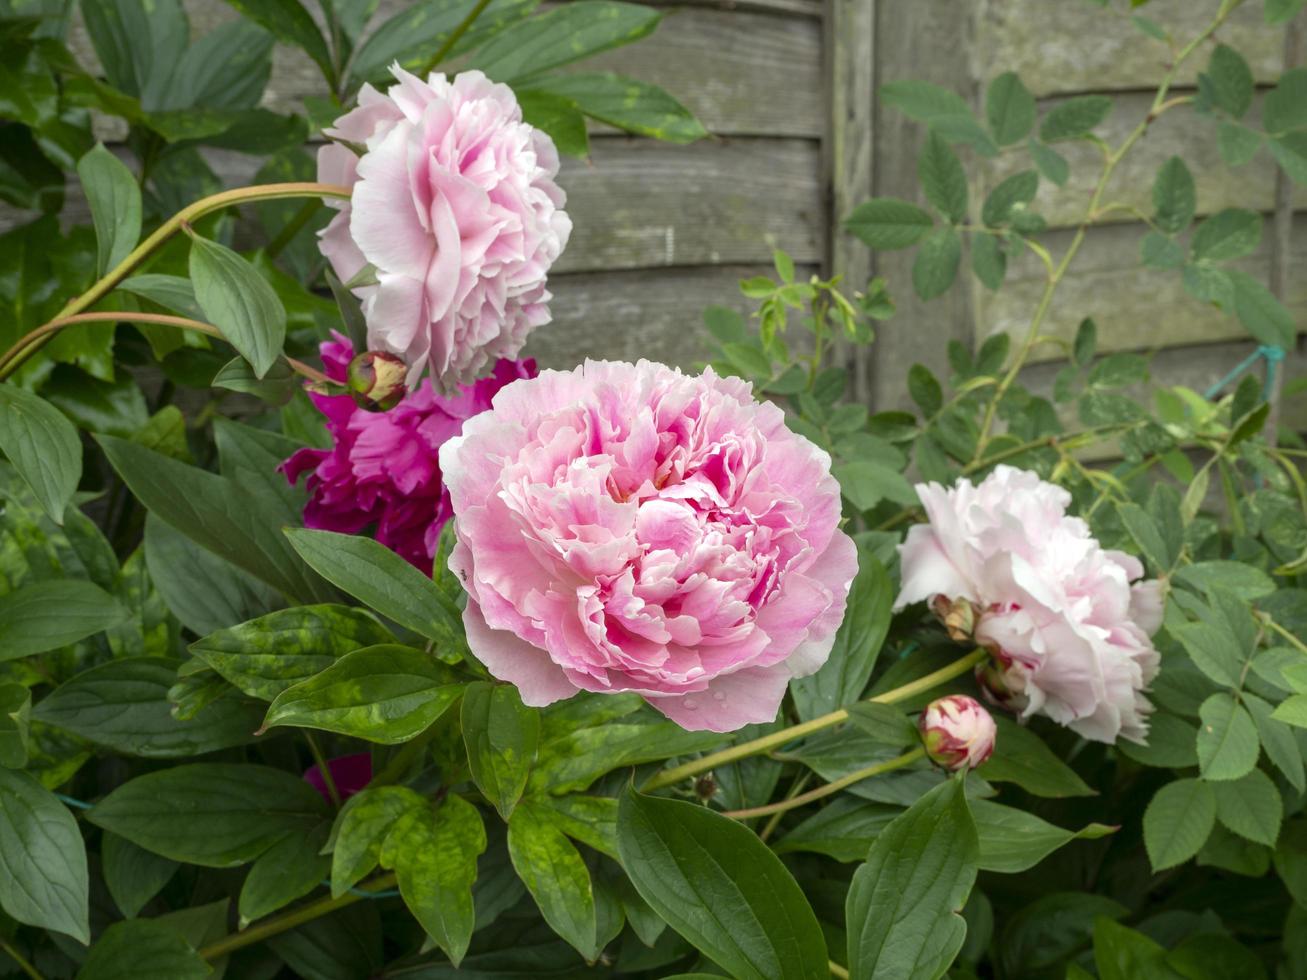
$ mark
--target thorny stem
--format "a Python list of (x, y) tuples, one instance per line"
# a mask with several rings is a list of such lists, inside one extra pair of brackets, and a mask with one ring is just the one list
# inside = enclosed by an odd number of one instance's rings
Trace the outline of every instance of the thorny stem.
[[(50, 323), (82, 313), (109, 293), (158, 248), (186, 225), (193, 223), (210, 214), (229, 207), (256, 201), (306, 197), (324, 197), (347, 198), (352, 194), (349, 188), (337, 185), (307, 182), (296, 182), (236, 188), (206, 197), (187, 206), (163, 223), (134, 249), (113, 269), (100, 278), (85, 292), (69, 301)], [(10, 372), (5, 368), (20, 355), (24, 359), (48, 341), (49, 333), (43, 333), (32, 342), (30, 349), (21, 347), (23, 339), (0, 358), (0, 380)], [(126, 315), (118, 315), (119, 320), (133, 318)]]
[(986, 408), (976, 451), (976, 459), (981, 457), (988, 443), (999, 405), (1018, 375), (1036, 344), (1053, 298), (1069, 267), (1084, 242), (1088, 228), (1101, 216), (1100, 203), (1116, 167), (1157, 118), (1170, 109), (1193, 100), (1189, 95), (1167, 100), (1167, 96), (1180, 68), (1193, 52), (1219, 28), (1243, 0), (1223, 0), (1217, 15), (1207, 27), (1178, 53), (1161, 83), (1148, 113), (1115, 151), (1106, 152), (1103, 168), (1088, 205), (1065, 254), (1049, 275), (1026, 336), (1011, 366), (1006, 373)]
[(335, 898), (328, 896), (292, 911), (249, 927), (244, 930), (224, 937), (199, 949), (199, 955), (210, 962), (239, 949), (252, 945), (347, 906), (369, 896), (368, 893), (383, 891), (393, 887), (397, 877), (392, 873), (384, 875)]
[[(642, 788), (646, 791), (666, 787), (687, 778), (732, 762), (776, 748), (793, 740), (829, 728), (848, 719), (847, 709), (839, 709), (820, 717), (702, 757), (655, 774)], [(989, 651), (977, 649), (940, 669), (902, 686), (867, 699), (871, 702), (891, 704), (903, 701), (966, 673), (987, 656)]]
[(742, 810), (724, 812), (724, 816), (739, 820), (744, 820), (771, 814), (780, 814), (830, 795), (865, 779), (909, 765), (924, 757), (925, 749), (918, 747), (896, 758), (872, 765), (849, 774), (834, 781), (803, 794), (771, 804)]

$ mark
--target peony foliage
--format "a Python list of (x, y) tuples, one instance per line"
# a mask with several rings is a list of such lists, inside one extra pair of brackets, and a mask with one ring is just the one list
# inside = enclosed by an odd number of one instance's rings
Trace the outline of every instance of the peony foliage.
[[(1242, 323), (1258, 352), (1206, 392), (1154, 382), (1146, 354), (1100, 348), (1092, 319), (1067, 342), (1043, 332), (1088, 228), (1138, 208), (1110, 199), (1110, 178), (1162, 114), (1187, 113), (1232, 168), (1264, 152), (1291, 181), (1304, 181), (1304, 69), (1260, 90), (1225, 25), (1243, 0), (1201, 0), (1211, 16), (1194, 37), (1137, 12), (1129, 16), (1169, 66), (1147, 117), (1114, 146), (1100, 134), (1114, 100), (1086, 95), (1039, 106), (1017, 75), (998, 68), (975, 113), (963, 97), (919, 81), (886, 80), (880, 102), (919, 124), (921, 198), (859, 203), (842, 226), (874, 252), (915, 248), (911, 282), (800, 279), (787, 255), (704, 313), (701, 365), (600, 362), (537, 371), (528, 338), (550, 328), (548, 274), (570, 234), (557, 154), (587, 154), (586, 120), (681, 143), (705, 134), (674, 96), (639, 80), (571, 68), (652, 32), (658, 11), (611, 0), (412, 4), (385, 20), (369, 4), (229, 1), (242, 16), (193, 41), (180, 0), (81, 0), (99, 72), (70, 52), (60, 4), (0, 6), (5, 71), (0, 199), (37, 215), (0, 239), (0, 669), (0, 976), (43, 978), (696, 977), (1307, 979), (1307, 444), (1294, 428), (1307, 387), (1283, 371), (1299, 332), (1291, 308), (1239, 264), (1259, 247), (1263, 218), (1249, 207), (1199, 217), (1195, 175), (1180, 156), (1158, 168), (1138, 262)], [(1028, 251), (1046, 272), (1028, 322), (971, 350), (950, 344), (948, 376), (903, 364), (912, 408), (872, 411), (850, 391), (849, 352), (896, 328), (894, 291), (930, 300), (958, 286), (964, 253), (981, 288), (1004, 289), (1009, 261)], [(322, 73), (323, 93), (300, 117), (259, 109), (275, 41), (301, 48)], [(1047, 237), (1038, 205), (1067, 185), (1075, 143), (1102, 151), (1076, 235)], [(252, 186), (223, 191), (205, 153), (232, 147), (263, 161)], [(1002, 151), (1029, 165), (973, 201), (966, 169)], [(61, 215), (72, 179), (91, 207), (89, 226)], [(94, 142), (91, 119), (126, 133), (122, 155)], [(1034, 351), (1061, 344), (1056, 374), (1027, 370)], [(1302, 0), (1263, 0), (1269, 24), (1298, 14)], [(310, 132), (326, 139), (316, 162), (300, 148)]]

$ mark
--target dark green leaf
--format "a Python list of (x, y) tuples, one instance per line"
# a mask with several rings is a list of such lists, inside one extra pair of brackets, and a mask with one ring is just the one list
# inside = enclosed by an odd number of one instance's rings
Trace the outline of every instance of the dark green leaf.
[(19, 922), (64, 933), (85, 944), (91, 939), (88, 918), (88, 876), (85, 849), (77, 823), (66, 807), (29, 774), (0, 767), (0, 909)]
[(1256, 154), (1263, 142), (1263, 135), (1240, 124), (1223, 121), (1218, 128), (1218, 148), (1223, 161), (1230, 167), (1239, 167), (1249, 162)]
[(134, 918), (146, 904), (166, 885), (178, 868), (178, 864), (170, 859), (154, 854), (117, 835), (106, 831), (102, 834), (101, 853), (101, 868), (108, 889), (119, 909), (128, 918)]
[(693, 114), (661, 87), (611, 73), (578, 73), (549, 77), (532, 82), (529, 91), (542, 91), (568, 100), (586, 115), (625, 131), (675, 143), (689, 143), (707, 136), (707, 132)]
[(1113, 108), (1112, 98), (1101, 95), (1086, 95), (1071, 98), (1058, 104), (1045, 116), (1040, 129), (1040, 140), (1049, 143), (1083, 137), (1105, 120)]
[(561, 66), (640, 39), (652, 32), (661, 18), (661, 13), (648, 7), (609, 0), (578, 0), (516, 24), (496, 35), (478, 51), (471, 64), (498, 81), (509, 82)]
[(211, 967), (179, 933), (157, 919), (134, 919), (112, 924), (99, 938), (92, 948), (77, 975), (77, 980), (202, 980), (212, 973)]
[(98, 827), (114, 832), (151, 852), (179, 861), (215, 868), (234, 867), (253, 860), (286, 835), (306, 836), (326, 817), (327, 807), (321, 796), (305, 781), (289, 773), (264, 766), (221, 763), (196, 763), (177, 766), (139, 776), (113, 791), (86, 815)]
[(1259, 769), (1255, 768), (1239, 780), (1213, 782), (1217, 819), (1232, 831), (1248, 840), (1271, 847), (1275, 846), (1279, 834), (1283, 810), (1281, 796), (1272, 779)]
[(894, 821), (873, 842), (866, 862), (854, 875), (846, 903), (850, 975), (869, 979), (906, 977), (934, 980), (944, 974), (962, 945), (967, 927), (959, 914), (975, 880), (980, 852), (975, 823), (970, 812), (961, 778), (938, 785)]
[(1174, 980), (1175, 974), (1165, 966), (1166, 949), (1147, 936), (1105, 918), (1099, 918), (1094, 924), (1094, 962), (1098, 971), (1099, 980), (1138, 980), (1145, 977), (1160, 980)]
[(941, 213), (944, 217), (955, 224), (964, 221), (967, 215), (968, 199), (968, 183), (961, 162), (949, 145), (938, 133), (930, 132), (917, 161), (918, 176), (927, 198)]
[(1032, 128), (1035, 120), (1036, 106), (1033, 96), (1015, 73), (1007, 72), (995, 77), (986, 90), (986, 117), (995, 142), (1002, 146), (1012, 145), (1025, 138)]
[(273, 288), (245, 259), (227, 247), (192, 234), (190, 258), (190, 275), (194, 285), (196, 298), (208, 321), (219, 328), (224, 338), (251, 362), (256, 376), (262, 379), (281, 354), (286, 328), (286, 311)]
[(0, 662), (59, 648), (118, 625), (127, 618), (127, 611), (111, 596), (89, 581), (66, 579), (34, 582), (0, 597)]
[(832, 472), (839, 481), (843, 495), (860, 510), (868, 510), (886, 499), (906, 507), (915, 506), (917, 502), (916, 494), (911, 485), (901, 473), (884, 464), (863, 460), (834, 465)]
[(1163, 232), (1178, 233), (1188, 227), (1195, 214), (1197, 205), (1195, 183), (1190, 170), (1179, 156), (1172, 156), (1161, 167), (1153, 184), (1152, 197), (1155, 211), (1154, 222)]
[(1069, 178), (1070, 172), (1069, 164), (1063, 156), (1051, 148), (1032, 137), (1028, 142), (1028, 148), (1033, 161), (1041, 175), (1057, 186), (1064, 186)]
[(818, 922), (799, 886), (774, 854), (746, 827), (709, 810), (682, 802), (645, 796), (628, 789), (620, 801), (618, 834), (622, 863), (643, 899), (684, 938), (734, 976), (748, 980), (781, 980), (828, 977), (826, 946)]
[(1223, 261), (1242, 257), (1253, 252), (1260, 241), (1262, 228), (1262, 217), (1256, 212), (1243, 209), (1227, 208), (1213, 215), (1200, 224), (1193, 236), (1191, 244), (1192, 254), (1195, 260)]
[(1153, 870), (1157, 871), (1180, 864), (1197, 854), (1212, 831), (1216, 816), (1216, 803), (1210, 784), (1202, 780), (1186, 778), (1176, 780), (1162, 787), (1149, 804), (1143, 816), (1144, 841)]
[(142, 210), (141, 194), (135, 177), (121, 161), (100, 143), (78, 161), (77, 171), (91, 209), (96, 235), (98, 252), (97, 269), (101, 276), (117, 266), (137, 244), (141, 230)]
[(1213, 50), (1205, 77), (1211, 84), (1211, 93), (1217, 105), (1236, 120), (1243, 117), (1251, 105), (1254, 92), (1254, 76), (1245, 59), (1234, 49), (1221, 43)]
[(1035, 170), (1026, 170), (1008, 177), (995, 187), (987, 196), (982, 207), (982, 219), (987, 226), (996, 227), (1008, 223), (1014, 212), (1033, 201), (1037, 193), (1039, 178)]
[(518, 97), (524, 121), (549, 135), (560, 153), (581, 158), (589, 154), (589, 140), (585, 116), (573, 100), (549, 92), (534, 90), (523, 90)]
[(1246, 709), (1235, 701), (1229, 693), (1221, 692), (1210, 696), (1202, 705), (1200, 711), (1201, 722), (1197, 744), (1200, 771), (1204, 779), (1211, 781), (1240, 779), (1256, 765), (1259, 753), (1259, 740), (1255, 726)]
[(319, 853), (326, 839), (328, 826), (325, 821), (306, 834), (290, 834), (275, 843), (256, 859), (241, 888), (238, 905), (241, 925), (263, 917), (310, 892), (322, 882), (330, 867), (330, 858)]
[(1307, 126), (1307, 68), (1295, 68), (1284, 72), (1274, 89), (1266, 95), (1262, 109), (1262, 121), (1267, 134), (1279, 135)]
[(21, 769), (26, 766), (29, 759), (31, 691), (22, 684), (11, 682), (0, 683), (0, 767), (11, 769)]
[(1116, 828), (1094, 822), (1077, 831), (1065, 830), (1024, 811), (985, 800), (977, 800), (970, 803), (979, 839), (979, 869), (1013, 874), (1033, 867), (1054, 851), (1075, 839), (1096, 839), (1114, 832)]
[(996, 235), (982, 232), (973, 235), (971, 242), (971, 253), (973, 273), (989, 289), (998, 290), (1002, 285), (1006, 275), (1007, 263), (1007, 256), (1003, 249), (1000, 238)]
[(1261, 343), (1288, 350), (1294, 347), (1297, 330), (1293, 315), (1267, 288), (1242, 270), (1228, 270), (1233, 285), (1235, 311), (1241, 323), (1252, 336)]
[(877, 198), (865, 202), (853, 210), (844, 223), (846, 229), (873, 249), (898, 249), (905, 248), (921, 240), (932, 229), (933, 221), (928, 213), (915, 205), (905, 201), (889, 198)]
[(58, 524), (62, 524), (64, 512), (76, 489), (82, 473), (82, 451), (77, 431), (60, 412), (39, 396), (10, 384), (0, 384), (0, 448), (35, 494), (46, 512)]
[(954, 283), (961, 255), (961, 238), (954, 228), (941, 228), (928, 236), (922, 243), (913, 265), (912, 274), (914, 290), (921, 299), (928, 300), (943, 294)]
[(529, 771), (536, 755), (540, 729), (539, 712), (524, 706), (517, 690), (512, 686), (478, 682), (466, 688), (461, 709), (461, 725), (472, 777), (485, 796), (507, 821), (525, 788)]
[(1004, 717), (997, 717), (996, 721), (998, 728), (994, 754), (990, 760), (976, 770), (977, 775), (991, 782), (1013, 782), (1032, 794), (1043, 797), (1058, 798), (1093, 795), (1093, 791), (1070, 767), (1058, 759), (1038, 735), (1026, 728)]
[(1297, 131), (1280, 136), (1271, 140), (1269, 145), (1274, 158), (1293, 181), (1300, 184), (1307, 184), (1307, 132)]
[(272, 33), (279, 41), (301, 49), (318, 65), (329, 84), (334, 83), (336, 76), (327, 44), (309, 12), (296, 0), (226, 0), (230, 5)]

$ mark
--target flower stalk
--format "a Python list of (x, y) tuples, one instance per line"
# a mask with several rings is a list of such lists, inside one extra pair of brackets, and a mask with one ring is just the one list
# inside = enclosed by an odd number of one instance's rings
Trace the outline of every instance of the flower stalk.
[(865, 779), (907, 766), (925, 757), (925, 749), (918, 747), (898, 757), (863, 768), (808, 792), (771, 804), (740, 810), (723, 812), (724, 816), (739, 820), (784, 813), (789, 810), (800, 807), (846, 788)]

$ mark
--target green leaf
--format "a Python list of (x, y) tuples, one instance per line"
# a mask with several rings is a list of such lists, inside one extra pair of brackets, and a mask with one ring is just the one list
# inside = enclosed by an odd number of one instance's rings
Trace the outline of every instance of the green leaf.
[(879, 91), (881, 102), (902, 112), (910, 118), (929, 123), (944, 119), (971, 116), (970, 108), (962, 97), (954, 92), (931, 83), (913, 80), (897, 80), (882, 85)]
[(302, 49), (318, 65), (329, 84), (335, 83), (336, 75), (327, 44), (309, 12), (296, 0), (226, 0), (226, 2), (251, 20), (265, 28), (281, 42)]
[(871, 248), (889, 250), (906, 248), (921, 240), (933, 227), (933, 219), (926, 211), (911, 203), (893, 198), (874, 198), (856, 207), (844, 222), (845, 229), (857, 237)]
[(974, 800), (970, 804), (979, 840), (979, 869), (1007, 873), (1018, 873), (1033, 867), (1054, 851), (1075, 839), (1097, 839), (1114, 832), (1117, 828), (1092, 822), (1079, 831), (1065, 830), (1024, 811), (985, 800)]
[(1089, 366), (1094, 357), (1097, 344), (1097, 333), (1095, 321), (1087, 317), (1079, 324), (1073, 345), (1073, 360), (1077, 366), (1083, 368)]
[(77, 823), (66, 807), (27, 773), (0, 768), (0, 877), (0, 908), (18, 922), (67, 934), (85, 945), (91, 940), (88, 919), (88, 875), (85, 848)]
[(466, 688), (461, 709), (461, 724), (471, 774), (478, 787), (507, 821), (525, 789), (530, 768), (534, 761), (539, 741), (540, 725), (539, 713), (523, 705), (520, 695), (513, 686), (478, 682)]
[(97, 240), (97, 271), (101, 276), (118, 265), (136, 246), (141, 231), (142, 209), (140, 189), (131, 171), (100, 142), (77, 162), (77, 171), (90, 207)]
[(1033, 96), (1015, 73), (1007, 72), (995, 77), (986, 90), (986, 117), (995, 142), (1002, 146), (1012, 145), (1025, 138), (1032, 129), (1036, 114), (1036, 104)]
[(82, 452), (77, 430), (60, 412), (39, 396), (10, 384), (0, 384), (0, 448), (36, 496), (51, 519), (61, 526), (66, 508), (77, 488), (82, 472)]
[(980, 232), (973, 235), (971, 241), (972, 268), (975, 275), (988, 289), (995, 290), (1000, 289), (1006, 276), (1007, 258), (998, 235)]
[(0, 767), (11, 769), (23, 769), (27, 764), (29, 756), (31, 694), (28, 688), (17, 682), (0, 683)]
[(1273, 859), (1276, 872), (1287, 889), (1299, 906), (1307, 908), (1307, 820), (1300, 818), (1290, 821), (1285, 827), (1275, 851)]
[(388, 548), (369, 538), (318, 530), (288, 529), (285, 533), (295, 551), (311, 566), (334, 584), (382, 615), (404, 627), (438, 642), (448, 642), (460, 633), (456, 610), (450, 601), (430, 579)]
[(1220, 692), (1209, 697), (1200, 708), (1200, 726), (1197, 744), (1200, 772), (1207, 781), (1236, 780), (1244, 776), (1256, 765), (1260, 744), (1255, 725), (1245, 708), (1236, 702), (1230, 693)]
[(818, 921), (797, 883), (775, 855), (747, 827), (704, 808), (682, 802), (640, 795), (629, 789), (620, 798), (618, 839), (623, 865), (642, 898), (685, 939), (733, 976), (747, 980), (781, 980), (829, 977), (826, 946)]
[(661, 18), (660, 12), (641, 5), (603, 0), (579, 0), (520, 22), (496, 35), (475, 54), (471, 64), (497, 81), (510, 82), (576, 61), (639, 40), (653, 31)]
[(856, 460), (852, 462), (838, 464), (831, 469), (839, 483), (844, 496), (860, 510), (869, 510), (884, 500), (890, 500), (906, 507), (915, 506), (918, 502), (914, 488), (901, 473), (885, 464), (863, 460)]
[(1176, 581), (1210, 594), (1218, 591), (1227, 593), (1237, 598), (1250, 601), (1267, 597), (1276, 591), (1277, 585), (1266, 573), (1248, 563), (1225, 560), (1210, 560), (1197, 562), (1180, 568), (1175, 575)]
[(406, 786), (382, 786), (362, 790), (344, 803), (333, 830), (331, 876), (332, 898), (338, 898), (361, 880), (376, 867), (380, 860), (384, 841), (399, 819), (415, 809), (429, 809), (429, 802)]
[(165, 886), (175, 873), (179, 865), (170, 859), (156, 855), (117, 835), (106, 831), (102, 834), (101, 853), (101, 867), (105, 882), (114, 901), (125, 917), (134, 918), (147, 903)]
[(1302, 728), (1307, 728), (1307, 694), (1294, 694), (1284, 700), (1271, 714), (1272, 719)]
[(1307, 786), (1307, 781), (1304, 777), (1302, 752), (1294, 733), (1282, 721), (1274, 719), (1271, 705), (1254, 695), (1245, 692), (1242, 696), (1243, 702), (1253, 718), (1263, 747), (1269, 759), (1285, 776), (1291, 785), (1300, 792)]
[(181, 463), (124, 440), (106, 436), (95, 437), (132, 493), (151, 511), (209, 551), (300, 601), (329, 600), (336, 597), (323, 581), (307, 569), (278, 531), (283, 525), (281, 504), (259, 496), (232, 481)]
[(585, 117), (577, 105), (570, 99), (541, 90), (524, 90), (519, 93), (518, 98), (524, 121), (549, 135), (560, 153), (580, 158), (589, 156), (589, 140)]
[(287, 835), (307, 836), (327, 815), (326, 802), (308, 783), (295, 775), (265, 766), (222, 763), (196, 763), (181, 765), (138, 776), (113, 791), (86, 814), (91, 823), (119, 835), (149, 851), (175, 860), (215, 868), (235, 867), (253, 860)]
[(1191, 243), (1192, 257), (1197, 260), (1222, 261), (1243, 257), (1253, 252), (1260, 241), (1262, 229), (1262, 219), (1259, 213), (1245, 209), (1227, 208), (1209, 217), (1199, 225), (1193, 236)]
[(187, 46), (188, 36), (187, 19), (179, 0), (159, 0), (149, 5), (121, 0), (86, 0), (80, 6), (94, 47), (111, 86), (128, 95), (139, 97), (144, 105), (153, 106), (166, 94), (169, 81)]
[(1283, 807), (1280, 794), (1271, 778), (1259, 769), (1253, 769), (1241, 779), (1214, 783), (1216, 814), (1221, 823), (1244, 838), (1273, 848), (1279, 835)]
[(457, 966), (465, 954), (471, 938), (475, 920), (472, 891), (477, 875), (477, 858), (486, 849), (487, 841), (481, 817), (475, 807), (460, 797), (450, 794), (434, 809), (428, 805), (411, 810), (401, 817), (387, 837), (381, 851), (382, 865), (395, 871), (403, 900), (427, 933)]
[(529, 798), (530, 804), (548, 811), (544, 816), (570, 837), (616, 860), (621, 860), (617, 838), (618, 801), (614, 798), (579, 795), (562, 796), (535, 796)]
[(1284, 23), (1304, 8), (1307, 0), (1266, 0), (1264, 8), (1265, 21), (1269, 24)]
[(1117, 749), (1129, 758), (1151, 767), (1183, 769), (1197, 766), (1196, 738), (1197, 732), (1195, 725), (1173, 714), (1158, 712), (1150, 717), (1146, 744), (1140, 744), (1121, 739), (1117, 744)]
[(982, 207), (982, 220), (988, 227), (997, 227), (1008, 223), (1014, 211), (1030, 203), (1037, 194), (1039, 178), (1035, 170), (1026, 170), (1010, 176), (997, 185), (987, 196)]
[(242, 257), (225, 246), (192, 234), (189, 269), (197, 301), (207, 318), (252, 366), (257, 377), (262, 379), (281, 354), (286, 332), (286, 311), (272, 286)]
[(173, 758), (190, 756), (251, 742), (260, 715), (256, 706), (235, 698), (222, 698), (204, 707), (190, 720), (179, 720), (170, 712), (169, 690), (176, 681), (178, 662), (156, 657), (138, 657), (110, 661), (77, 674), (35, 705), (32, 717), (119, 752), (150, 758)]
[(244, 881), (239, 896), (238, 909), (242, 926), (271, 913), (314, 890), (324, 879), (330, 867), (330, 858), (319, 853), (327, 837), (328, 825), (325, 821), (306, 834), (290, 834), (275, 843), (256, 859)]
[(202, 980), (212, 974), (212, 968), (179, 933), (157, 919), (134, 919), (111, 924), (93, 946), (77, 974), (77, 980)]
[(1215, 933), (1198, 933), (1183, 940), (1166, 955), (1166, 965), (1181, 976), (1195, 980), (1225, 980), (1236, 977), (1260, 980), (1266, 977), (1266, 970), (1259, 956), (1227, 935)]
[(1211, 93), (1216, 105), (1236, 120), (1241, 119), (1251, 106), (1255, 87), (1253, 74), (1245, 59), (1234, 49), (1221, 43), (1213, 50), (1205, 77), (1211, 86)]
[(1170, 571), (1172, 558), (1166, 543), (1159, 528), (1147, 511), (1132, 502), (1117, 503), (1117, 511), (1124, 525), (1142, 554), (1152, 566), (1155, 571), (1163, 574)]
[(1098, 918), (1094, 924), (1094, 963), (1097, 968), (1099, 980), (1139, 980), (1144, 977), (1159, 980), (1174, 980), (1175, 974), (1165, 966), (1166, 950), (1151, 938), (1105, 918)]
[(1060, 798), (1093, 795), (1093, 791), (1072, 769), (1059, 759), (1037, 734), (1005, 717), (996, 717), (997, 732), (994, 755), (975, 772), (979, 777), (992, 782), (1012, 782), (1034, 795), (1049, 798)]
[(1079, 138), (1087, 135), (1107, 118), (1113, 107), (1112, 99), (1103, 95), (1087, 95), (1070, 98), (1058, 104), (1044, 117), (1040, 130), (1040, 139), (1047, 143)]
[(975, 881), (980, 853), (976, 827), (968, 806), (962, 779), (949, 780), (933, 789), (885, 828), (872, 844), (865, 864), (854, 874), (846, 902), (850, 975), (870, 979), (906, 977), (934, 980), (944, 974), (963, 944), (967, 927), (959, 914)]
[(628, 132), (675, 143), (690, 143), (707, 136), (707, 131), (688, 109), (660, 87), (616, 74), (595, 72), (570, 74), (550, 77), (531, 82), (527, 92), (543, 92), (568, 100), (586, 115)]
[(285, 404), (292, 398), (299, 383), (299, 378), (284, 357), (279, 357), (261, 379), (256, 376), (248, 361), (239, 356), (224, 364), (213, 377), (211, 383), (212, 387), (225, 389), (255, 396), (271, 405), (278, 406)]
[(1296, 68), (1284, 72), (1276, 86), (1264, 99), (1262, 109), (1263, 126), (1268, 134), (1279, 135), (1307, 126), (1307, 68)]
[(52, 650), (73, 643), (122, 623), (128, 614), (118, 601), (91, 582), (75, 579), (52, 579), (28, 584), (0, 598), (0, 662)]
[(1223, 161), (1230, 167), (1239, 167), (1249, 162), (1256, 154), (1263, 142), (1263, 134), (1236, 123), (1223, 122), (1218, 126), (1218, 147)]
[(532, 896), (549, 926), (591, 963), (598, 957), (598, 925), (594, 886), (588, 869), (580, 854), (547, 811), (531, 799), (514, 808), (508, 823), (508, 849), (514, 868)]
[(395, 644), (382, 644), (350, 652), (318, 674), (286, 689), (273, 700), (264, 722), (264, 729), (284, 725), (318, 729), (360, 738), (382, 744), (399, 744), (421, 733), (455, 703), (464, 687), (450, 668), (423, 651)]
[(939, 229), (931, 233), (922, 243), (912, 267), (912, 277), (914, 289), (920, 299), (927, 300), (943, 294), (954, 282), (961, 256), (961, 238), (956, 230), (950, 227)]
[(961, 162), (949, 145), (938, 133), (930, 132), (917, 161), (918, 176), (927, 198), (948, 220), (956, 224), (966, 220), (968, 203), (968, 183)]
[(1154, 268), (1167, 269), (1178, 269), (1184, 264), (1185, 250), (1172, 238), (1157, 231), (1148, 231), (1140, 243), (1140, 259), (1143, 264)]
[(285, 609), (211, 634), (191, 644), (190, 651), (239, 689), (250, 696), (271, 701), (288, 688), (321, 672), (345, 655), (360, 649), (390, 642), (393, 637), (372, 615), (363, 610), (340, 605), (326, 604)]
[[(609, 722), (605, 724), (592, 723), (587, 727), (572, 727), (551, 737), (549, 729), (551, 713), (546, 711), (543, 721), (545, 728), (537, 758), (528, 780), (528, 792), (545, 791), (557, 794), (585, 790), (600, 776), (618, 768), (719, 747), (727, 736), (710, 732), (687, 732), (669, 720), (647, 723)], [(639, 704), (637, 700), (621, 713), (627, 713)], [(612, 701), (610, 695), (601, 700)], [(565, 710), (557, 707), (555, 713)]]
[(1056, 151), (1032, 137), (1028, 142), (1028, 149), (1035, 164), (1041, 175), (1057, 186), (1064, 186), (1069, 178), (1070, 170), (1068, 162)]
[(1146, 849), (1154, 872), (1180, 864), (1197, 854), (1212, 831), (1216, 817), (1216, 803), (1211, 785), (1203, 780), (1184, 778), (1168, 783), (1156, 793), (1144, 813), (1143, 828)]
[(826, 663), (814, 674), (791, 682), (790, 688), (799, 717), (805, 722), (849, 704), (860, 698), (867, 685), (878, 658), (890, 625), (894, 586), (885, 568), (874, 556), (872, 548), (864, 545), (858, 548), (858, 572), (850, 589), (845, 612)]
[(1279, 347), (1286, 350), (1292, 349), (1296, 341), (1297, 327), (1292, 313), (1264, 286), (1248, 274), (1236, 269), (1227, 271), (1233, 284), (1235, 311), (1242, 325), (1260, 343)]
[(1197, 207), (1195, 183), (1189, 168), (1179, 156), (1172, 156), (1161, 167), (1153, 184), (1152, 195), (1155, 210), (1154, 222), (1163, 232), (1178, 233), (1186, 229), (1193, 220)]
[(1288, 176), (1296, 183), (1307, 184), (1307, 132), (1297, 131), (1273, 138), (1269, 144), (1273, 156)]

